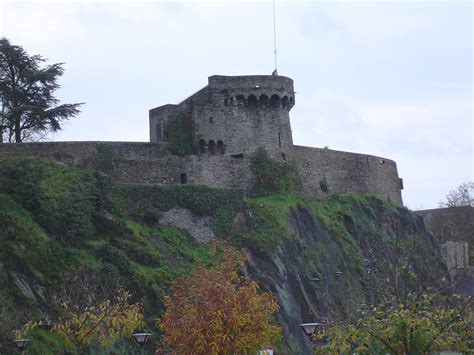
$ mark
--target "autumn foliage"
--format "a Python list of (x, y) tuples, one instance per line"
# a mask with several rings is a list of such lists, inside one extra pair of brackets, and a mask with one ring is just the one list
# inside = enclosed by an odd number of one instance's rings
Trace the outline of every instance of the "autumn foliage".
[(279, 307), (271, 292), (260, 293), (258, 285), (250, 279), (239, 274), (245, 259), (242, 254), (236, 252), (224, 245), (222, 265), (209, 269), (199, 268), (191, 275), (180, 278), (174, 285), (172, 294), (164, 299), (166, 311), (163, 317), (157, 320), (157, 324), (165, 334), (162, 340), (178, 354), (232, 354), (236, 353), (249, 354), (276, 341), (280, 333), (280, 328), (273, 323), (274, 315)]

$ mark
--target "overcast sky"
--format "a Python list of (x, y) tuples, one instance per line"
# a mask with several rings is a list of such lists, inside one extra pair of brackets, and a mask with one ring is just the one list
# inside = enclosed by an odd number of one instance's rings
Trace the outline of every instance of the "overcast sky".
[[(380, 155), (396, 161), (405, 186), (402, 198), (410, 209), (435, 208), (448, 192), (463, 182), (474, 180), (473, 143), (473, 6), (470, 1), (418, 2), (404, 1), (394, 2), (312, 1), (300, 2), (275, 0), (279, 74), (294, 78), (297, 102), (290, 114), (295, 144)], [(95, 140), (148, 141), (148, 109), (168, 103), (178, 103), (207, 84), (207, 77), (215, 74), (228, 75), (271, 74), (273, 67), (272, 1), (211, 2), (105, 1), (52, 2), (4, 1), (0, 6), (0, 36), (5, 36), (14, 44), (22, 45), (30, 54), (40, 54), (51, 62), (66, 62), (58, 96), (64, 103), (85, 102), (80, 116), (68, 122), (54, 140)]]

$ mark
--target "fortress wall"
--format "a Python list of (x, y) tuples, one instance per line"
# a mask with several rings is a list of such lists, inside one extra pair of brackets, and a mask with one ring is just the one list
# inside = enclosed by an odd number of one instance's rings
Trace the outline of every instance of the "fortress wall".
[(257, 75), (233, 76), (213, 75), (208, 78), (209, 86), (211, 89), (218, 90), (238, 90), (244, 88), (254, 88), (258, 85), (261, 89), (270, 88), (276, 88), (282, 91), (286, 91), (288, 93), (293, 93), (293, 79), (283, 76)]
[[(272, 157), (278, 160), (282, 158), (282, 153), (289, 155), (292, 145), (291, 129), (289, 119), (289, 111), (294, 104), (293, 80), (285, 77), (267, 76), (242, 76), (238, 77), (213, 76), (209, 77), (208, 96), (201, 98), (193, 96), (194, 105), (192, 112), (196, 135), (196, 141), (203, 140), (207, 145), (211, 139), (215, 143), (222, 141), (225, 147), (225, 155), (232, 155), (242, 154), (246, 155), (254, 153), (259, 147), (264, 147)], [(272, 103), (272, 96), (276, 97), (278, 102)]]
[(113, 173), (113, 177), (117, 182), (124, 183), (151, 184), (161, 184), (166, 185), (182, 183), (182, 174), (186, 175), (187, 183), (206, 185), (212, 187), (236, 187), (247, 189), (251, 187), (251, 176), (249, 168), (250, 159), (237, 159), (226, 156), (198, 156), (194, 155), (183, 157), (171, 155), (153, 160), (121, 160)]
[(168, 119), (174, 115), (177, 109), (177, 105), (171, 104), (167, 104), (162, 106), (149, 110), (149, 118), (150, 142), (161, 142), (163, 139), (165, 124), (168, 120)]
[(0, 156), (35, 156), (70, 164), (84, 164), (95, 157), (97, 153), (97, 147), (101, 145), (110, 147), (121, 159), (150, 160), (166, 155), (165, 145), (142, 142), (102, 142), (90, 141), (88, 142), (53, 142), (0, 144)]
[[(319, 199), (324, 198), (329, 194), (366, 193), (372, 194), (381, 198), (388, 198), (396, 204), (402, 205), (401, 188), (401, 181), (398, 176), (397, 168), (395, 162), (384, 158), (368, 155), (338, 151), (327, 149), (313, 148), (294, 145), (292, 158), (295, 166), (302, 180), (304, 193), (309, 196), (314, 196)], [(320, 183), (324, 178), (329, 190), (327, 194), (321, 190)]]

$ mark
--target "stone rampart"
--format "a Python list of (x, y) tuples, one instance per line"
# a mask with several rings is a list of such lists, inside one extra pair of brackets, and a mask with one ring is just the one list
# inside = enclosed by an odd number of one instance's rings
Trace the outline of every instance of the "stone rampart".
[(401, 180), (398, 176), (396, 163), (385, 158), (362, 154), (352, 153), (327, 149), (294, 146), (292, 160), (302, 180), (304, 193), (308, 196), (313, 196), (320, 199), (326, 197), (330, 194), (365, 193), (372, 194), (381, 198), (388, 198), (394, 203), (402, 205), (401, 188)]
[(0, 144), (0, 156), (35, 156), (65, 163), (82, 165), (96, 156), (98, 146), (105, 146), (110, 148), (119, 159), (140, 160), (153, 160), (158, 158), (167, 154), (165, 145), (143, 142), (111, 142), (89, 141), (81, 142), (50, 142)]

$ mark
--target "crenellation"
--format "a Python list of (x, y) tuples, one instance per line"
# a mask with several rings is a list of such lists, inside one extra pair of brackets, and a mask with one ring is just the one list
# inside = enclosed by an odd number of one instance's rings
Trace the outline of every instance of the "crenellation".
[[(274, 75), (226, 76), (215, 75), (208, 78), (208, 85), (178, 104), (167, 104), (151, 109), (149, 113), (150, 143), (142, 142), (60, 142), (0, 144), (0, 156), (38, 156), (68, 164), (89, 165), (97, 156), (98, 146), (106, 146), (118, 159), (117, 166), (111, 174), (116, 181), (123, 183), (150, 184), (179, 184), (183, 183), (200, 184), (215, 187), (239, 187), (247, 191), (251, 189), (254, 180), (249, 166), (253, 156), (260, 148), (264, 148), (272, 159), (292, 165), (300, 177), (304, 194), (322, 199), (331, 194), (366, 193), (389, 199), (395, 203), (402, 205), (401, 190), (402, 186), (395, 162), (385, 158), (368, 155), (293, 145), (289, 113), (296, 102), (292, 78)], [(179, 114), (184, 115), (191, 124), (194, 153), (183, 156), (171, 154), (165, 133), (167, 123)]]

